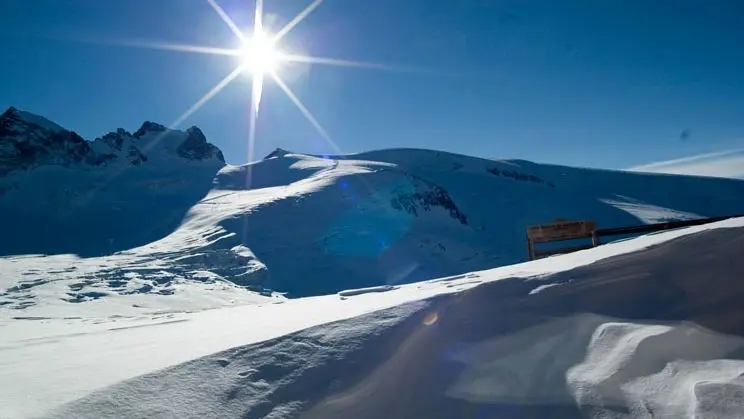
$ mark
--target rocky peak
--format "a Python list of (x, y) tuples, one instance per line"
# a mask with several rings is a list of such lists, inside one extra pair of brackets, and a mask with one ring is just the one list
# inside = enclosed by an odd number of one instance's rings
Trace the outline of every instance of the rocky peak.
[(194, 126), (184, 132), (170, 129), (151, 121), (145, 121), (133, 135), (121, 127), (89, 143), (73, 131), (69, 131), (42, 117), (11, 107), (0, 116), (0, 176), (15, 170), (20, 170), (43, 165), (58, 165), (67, 166), (77, 163), (97, 166), (119, 162), (136, 166), (162, 159), (179, 158), (190, 161), (212, 161), (224, 163), (224, 157), (219, 148), (208, 142), (203, 132)]
[(1, 125), (8, 129), (21, 130), (36, 130), (59, 131), (67, 131), (67, 130), (56, 124), (41, 116), (20, 110), (14, 107), (9, 107), (0, 117), (0, 125)]
[(140, 138), (149, 132), (164, 132), (168, 129), (164, 126), (150, 121), (145, 121), (142, 125), (133, 135), (134, 138)]
[(19, 110), (11, 105), (6, 111), (5, 110), (1, 116), (0, 114), (0, 120), (5, 120), (11, 118), (18, 118), (20, 117)]
[(19, 110), (12, 106), (0, 116), (0, 175), (11, 171), (46, 164), (67, 165), (75, 163), (96, 163), (96, 156), (92, 151), (88, 142), (74, 132), (66, 130), (42, 117)]
[(197, 126), (193, 126), (185, 131), (186, 138), (176, 150), (177, 154), (181, 157), (192, 160), (203, 160), (213, 158), (215, 158), (224, 163), (224, 156), (220, 149), (208, 142), (202, 131)]
[(5, 136), (13, 133), (18, 130), (22, 123), (23, 122), (17, 109), (13, 107), (9, 107), (0, 117), (0, 135)]
[(119, 131), (116, 132), (111, 132), (106, 134), (99, 139), (112, 148), (116, 150), (121, 150), (123, 143), (127, 136)]
[(128, 140), (131, 141), (134, 136), (123, 128), (119, 128), (114, 132), (110, 132), (106, 134), (101, 137), (95, 139), (94, 142), (103, 142), (113, 148), (117, 150), (121, 150), (123, 143)]
[(10, 135), (19, 135), (30, 130), (43, 130), (43, 127), (37, 125), (25, 120), (22, 116), (19, 110), (13, 107), (9, 107), (0, 117), (0, 134), (4, 137)]
[(221, 151), (215, 146), (209, 143), (201, 130), (194, 126), (184, 132), (176, 130), (169, 129), (162, 125), (147, 120), (135, 133), (131, 134), (125, 130), (119, 129), (115, 132), (109, 133), (94, 141), (94, 147), (98, 152), (115, 154), (119, 158), (132, 164), (139, 165), (149, 160), (153, 161), (161, 158), (178, 157), (188, 160), (195, 161), (214, 159), (224, 163), (224, 158)]

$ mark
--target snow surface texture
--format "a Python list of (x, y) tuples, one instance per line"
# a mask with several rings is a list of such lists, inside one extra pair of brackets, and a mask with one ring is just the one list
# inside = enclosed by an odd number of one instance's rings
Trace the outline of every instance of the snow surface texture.
[(10, 109), (0, 119), (0, 165), (5, 162), (6, 173), (0, 176), (0, 256), (0, 317), (59, 317), (129, 315), (197, 310), (253, 302), (269, 302), (290, 297), (330, 294), (349, 289), (391, 286), (522, 262), (525, 258), (525, 227), (562, 218), (594, 218), (600, 227), (615, 227), (650, 222), (744, 213), (744, 181), (570, 168), (519, 161), (496, 161), (426, 150), (383, 150), (347, 156), (309, 156), (278, 150), (264, 160), (243, 166), (225, 165), (221, 154), (195, 126), (181, 133), (148, 121), (132, 134), (121, 129), (89, 142), (26, 112)]
[(136, 320), (122, 319), (93, 324), (75, 320), (8, 321), (0, 324), (0, 417), (89, 418), (435, 418), (651, 418), (744, 418), (744, 314), (739, 306), (744, 294), (740, 273), (744, 271), (744, 218), (613, 243), (585, 251), (523, 264), (396, 287), (361, 290), (357, 293), (297, 299), (277, 304), (246, 306)]

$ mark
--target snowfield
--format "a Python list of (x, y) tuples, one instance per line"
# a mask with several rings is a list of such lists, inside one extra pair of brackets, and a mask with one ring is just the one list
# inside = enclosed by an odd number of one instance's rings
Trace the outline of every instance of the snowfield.
[(254, 305), (136, 319), (126, 318), (95, 322), (82, 319), (6, 321), (2, 324), (0, 413), (1, 417), (96, 418), (231, 418), (358, 418), (549, 417), (688, 417), (727, 418), (744, 416), (744, 352), (741, 273), (744, 269), (744, 218), (627, 240), (568, 255), (382, 290), (288, 300), (278, 304)]
[(179, 132), (148, 121), (132, 134), (121, 128), (90, 142), (42, 117), (10, 108), (0, 119), (0, 419), (33, 418), (522, 418), (526, 417), (597, 418), (744, 418), (744, 313), (741, 309), (744, 264), (744, 218), (617, 241), (588, 250), (526, 263), (525, 228), (557, 219), (594, 219), (600, 228), (744, 214), (744, 180), (572, 168), (514, 160), (490, 160), (428, 150), (381, 150), (342, 156), (311, 156), (278, 149), (263, 160), (240, 166), (226, 165), (222, 154), (196, 126)]
[[(161, 164), (148, 166), (158, 155), (139, 166), (113, 166), (94, 169), (48, 166), (0, 177), (0, 184), (15, 185), (0, 196), (0, 225), (6, 238), (0, 248), (0, 307), (19, 310), (27, 317), (77, 317), (95, 313), (128, 316), (158, 312), (180, 312), (335, 293), (347, 289), (399, 285), (523, 262), (526, 257), (524, 234), (528, 226), (563, 218), (596, 220), (600, 228), (744, 213), (744, 180), (643, 174), (549, 166), (520, 161), (494, 161), (425, 150), (385, 150), (350, 156), (311, 156), (280, 151), (270, 158), (247, 165), (220, 167), (217, 161), (185, 162), (160, 157)], [(60, 182), (66, 195), (60, 198)]]

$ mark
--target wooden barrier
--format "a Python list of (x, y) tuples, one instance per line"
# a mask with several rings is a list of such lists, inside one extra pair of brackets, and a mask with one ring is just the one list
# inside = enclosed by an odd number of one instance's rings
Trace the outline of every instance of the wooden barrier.
[[(624, 235), (629, 235), (655, 232), (716, 222), (732, 218), (744, 217), (743, 215), (737, 215), (714, 217), (699, 219), (650, 224), (602, 229), (596, 229), (596, 222), (592, 220), (578, 220), (574, 221), (562, 220), (547, 224), (529, 227), (527, 231), (527, 246), (529, 261), (542, 257), (573, 252), (599, 246), (601, 237)], [(535, 249), (535, 244), (581, 239), (591, 239), (591, 244), (571, 246), (546, 250), (539, 250)]]
[[(539, 257), (579, 250), (597, 245), (598, 243), (594, 234), (596, 230), (596, 222), (592, 220), (580, 220), (574, 221), (564, 220), (560, 220), (553, 223), (529, 227), (527, 231), (527, 238), (528, 254), (531, 261)], [(570, 240), (581, 239), (592, 238), (592, 246), (574, 246), (546, 251), (540, 251), (535, 248), (535, 244)]]

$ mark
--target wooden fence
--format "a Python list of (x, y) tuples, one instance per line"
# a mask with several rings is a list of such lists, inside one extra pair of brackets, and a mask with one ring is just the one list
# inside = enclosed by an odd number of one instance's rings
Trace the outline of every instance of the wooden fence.
[[(596, 221), (590, 220), (567, 221), (563, 220), (548, 224), (530, 227), (527, 231), (527, 247), (529, 260), (534, 260), (543, 257), (559, 254), (569, 253), (598, 246), (602, 237), (648, 233), (699, 225), (740, 217), (744, 217), (743, 214), (681, 221), (620, 227), (616, 228), (596, 229)], [(542, 250), (536, 249), (536, 244), (547, 243), (571, 240), (590, 240), (591, 243)]]

